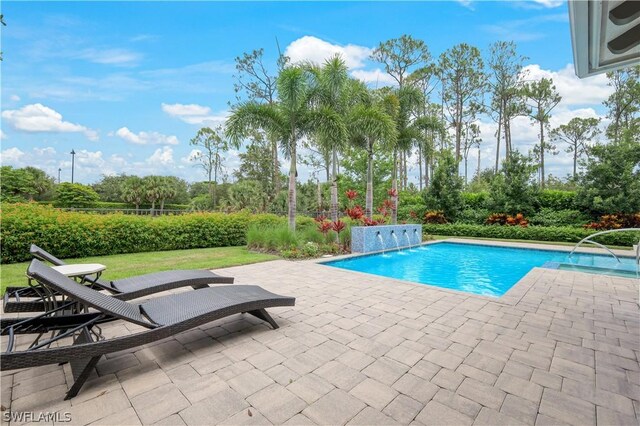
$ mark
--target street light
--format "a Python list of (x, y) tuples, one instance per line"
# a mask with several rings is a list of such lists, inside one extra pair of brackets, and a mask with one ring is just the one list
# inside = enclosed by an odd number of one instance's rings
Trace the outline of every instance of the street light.
[(76, 154), (74, 150), (72, 149), (73, 150), (69, 153), (72, 155), (72, 162), (71, 179), (71, 183), (74, 183), (74, 164), (75, 154)]
[(61, 182), (61, 170), (63, 169), (59, 168), (58, 171), (58, 184), (62, 183)]

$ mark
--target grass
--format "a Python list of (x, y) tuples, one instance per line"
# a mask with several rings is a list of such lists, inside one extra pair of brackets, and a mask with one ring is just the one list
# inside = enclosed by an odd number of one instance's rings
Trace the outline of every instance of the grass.
[[(435, 240), (441, 240), (453, 238), (461, 239), (478, 240), (491, 241), (514, 242), (530, 243), (534, 244), (555, 245), (570, 246), (572, 247), (576, 245), (576, 243), (570, 242), (564, 242), (542, 241), (534, 240), (512, 239), (505, 239), (495, 238), (481, 237), (453, 236), (435, 235), (429, 234)], [(632, 250), (632, 248), (625, 246), (620, 246), (608, 245), (607, 247), (612, 249), (625, 250)], [(587, 243), (581, 246), (581, 247), (591, 248), (596, 247), (592, 245)]]
[[(245, 247), (222, 247), (214, 248), (151, 252), (90, 257), (78, 259), (64, 259), (68, 263), (98, 263), (108, 266), (103, 275), (105, 279), (113, 280), (130, 276), (174, 269), (214, 269), (273, 260), (279, 257), (268, 254), (251, 252)], [(29, 261), (20, 263), (0, 265), (0, 294), (4, 294), (6, 286), (22, 286), (27, 285), (25, 274)]]

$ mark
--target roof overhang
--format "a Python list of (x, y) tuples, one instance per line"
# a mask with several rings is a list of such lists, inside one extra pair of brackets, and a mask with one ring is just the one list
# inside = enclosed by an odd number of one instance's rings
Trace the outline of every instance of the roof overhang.
[(574, 60), (576, 74), (581, 78), (634, 65), (640, 64), (640, 0), (569, 0), (569, 11)]

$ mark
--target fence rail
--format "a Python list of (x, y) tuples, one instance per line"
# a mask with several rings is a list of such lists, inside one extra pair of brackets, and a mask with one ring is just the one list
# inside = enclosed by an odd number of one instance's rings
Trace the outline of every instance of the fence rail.
[[(66, 208), (60, 208), (65, 211), (93, 213), (103, 214), (120, 213), (134, 215), (159, 216), (162, 215), (178, 215), (196, 212), (236, 213), (235, 211), (215, 210), (185, 209), (163, 209), (162, 211), (159, 209), (142, 208), (138, 209), (126, 208), (77, 208), (70, 207)], [(330, 211), (299, 211), (295, 214), (313, 217), (324, 216), (328, 217), (330, 215)], [(288, 216), (288, 211), (268, 211), (266, 212), (255, 212), (256, 214), (265, 213), (274, 214), (278, 216)]]

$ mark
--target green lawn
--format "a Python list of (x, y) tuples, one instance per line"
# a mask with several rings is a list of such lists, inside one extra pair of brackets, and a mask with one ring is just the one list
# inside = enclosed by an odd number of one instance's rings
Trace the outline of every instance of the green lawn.
[[(151, 252), (92, 257), (77, 259), (64, 259), (69, 263), (99, 263), (107, 266), (107, 270), (103, 273), (103, 277), (110, 280), (159, 271), (175, 269), (213, 269), (259, 262), (276, 259), (277, 256), (267, 254), (251, 252), (244, 247), (223, 247), (213, 248)], [(27, 284), (25, 273), (29, 262), (0, 265), (0, 294), (4, 294), (6, 286), (22, 286)]]

